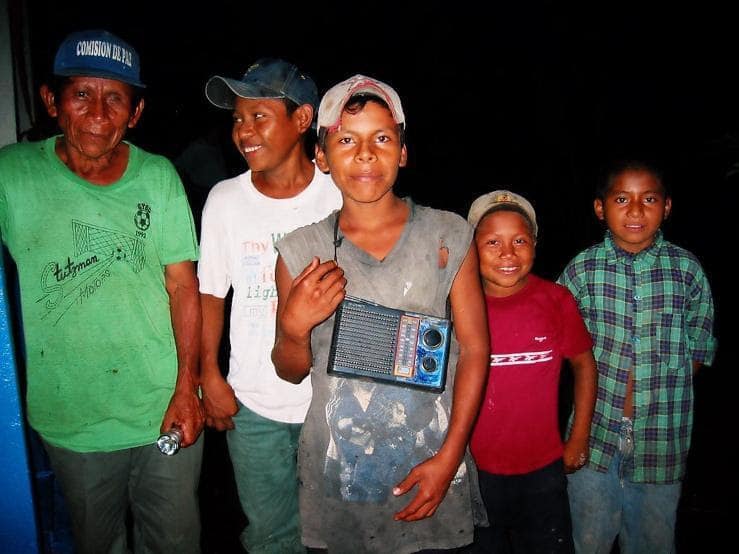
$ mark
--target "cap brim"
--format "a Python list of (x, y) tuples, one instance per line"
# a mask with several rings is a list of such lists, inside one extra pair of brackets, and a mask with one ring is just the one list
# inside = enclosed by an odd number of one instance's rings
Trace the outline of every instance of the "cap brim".
[(125, 78), (118, 74), (97, 69), (83, 68), (64, 68), (54, 71), (54, 75), (65, 77), (86, 76), (103, 78), (115, 80), (128, 84), (135, 87), (145, 89), (146, 85), (139, 81)]
[(265, 98), (279, 99), (287, 96), (271, 89), (257, 85), (253, 83), (246, 83), (242, 81), (218, 76), (214, 76), (207, 81), (205, 88), (205, 94), (208, 100), (215, 106), (226, 109), (232, 109), (234, 106), (235, 96), (252, 99)]

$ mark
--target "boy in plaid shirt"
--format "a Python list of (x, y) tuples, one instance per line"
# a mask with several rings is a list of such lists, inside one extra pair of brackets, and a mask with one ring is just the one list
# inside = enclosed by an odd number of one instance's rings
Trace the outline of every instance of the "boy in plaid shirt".
[(642, 162), (625, 162), (615, 167), (608, 175), (594, 202), (595, 215), (609, 227), (604, 241), (578, 254), (567, 266), (558, 280), (573, 292), (594, 342), (593, 349), (598, 368), (598, 391), (590, 438), (590, 458), (586, 467), (568, 477), (574, 539), (577, 552), (609, 552), (616, 535), (622, 552), (665, 552), (674, 550), (675, 517), (691, 439), (693, 400), (692, 377), (701, 365), (711, 365), (717, 344), (713, 336), (713, 303), (710, 288), (702, 267), (693, 254), (663, 239), (660, 227), (671, 211), (671, 199), (658, 172)]

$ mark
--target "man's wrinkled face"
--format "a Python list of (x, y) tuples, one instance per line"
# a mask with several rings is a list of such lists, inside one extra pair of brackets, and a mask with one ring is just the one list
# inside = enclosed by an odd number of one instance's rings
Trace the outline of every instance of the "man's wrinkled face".
[(143, 109), (143, 99), (136, 106), (132, 106), (133, 89), (130, 85), (116, 80), (96, 77), (79, 76), (70, 78), (56, 98), (50, 91), (41, 91), (50, 117), (56, 117), (67, 147), (72, 149), (85, 158), (98, 159), (111, 153), (123, 139), (127, 129), (135, 127)]

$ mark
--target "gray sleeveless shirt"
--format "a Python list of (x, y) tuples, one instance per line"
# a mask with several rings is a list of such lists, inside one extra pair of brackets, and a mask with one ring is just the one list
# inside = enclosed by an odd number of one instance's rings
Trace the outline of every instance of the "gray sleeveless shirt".
[[(311, 373), (313, 397), (301, 434), (299, 450), (300, 504), (303, 542), (307, 547), (328, 548), (328, 552), (413, 552), (424, 549), (454, 548), (472, 542), (474, 521), (483, 518), (476, 471), (470, 455), (466, 455), (434, 517), (415, 522), (395, 522), (392, 517), (412, 500), (417, 488), (400, 497), (393, 497), (392, 490), (412, 468), (437, 453), (443, 443), (450, 419), (458, 346), (454, 337), (451, 345), (446, 390), (440, 394), (328, 375), (326, 371), (334, 320), (332, 316), (313, 330), (311, 340), (314, 364)], [(409, 199), (410, 215), (400, 238), (386, 258), (380, 262), (344, 238), (336, 249), (337, 259), (347, 278), (346, 293), (390, 307), (444, 317), (451, 285), (470, 246), (473, 232), (464, 219), (454, 213), (418, 206)], [(315, 255), (323, 262), (334, 257), (334, 229), (337, 215), (337, 211), (320, 222), (291, 232), (276, 245), (292, 277), (297, 276)]]

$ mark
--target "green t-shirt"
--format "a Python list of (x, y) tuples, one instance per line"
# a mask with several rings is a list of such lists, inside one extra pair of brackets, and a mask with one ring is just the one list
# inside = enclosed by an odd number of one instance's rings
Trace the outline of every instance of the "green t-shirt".
[(51, 444), (77, 451), (111, 451), (154, 442), (176, 381), (177, 357), (164, 278), (165, 265), (197, 258), (198, 252), (192, 217), (181, 182), (170, 162), (130, 145), (129, 165), (120, 180), (108, 186), (92, 185), (69, 170), (54, 152), (56, 136), (45, 141), (12, 145), (0, 150), (0, 233), (18, 267), (27, 363), (27, 408), (30, 424)]

